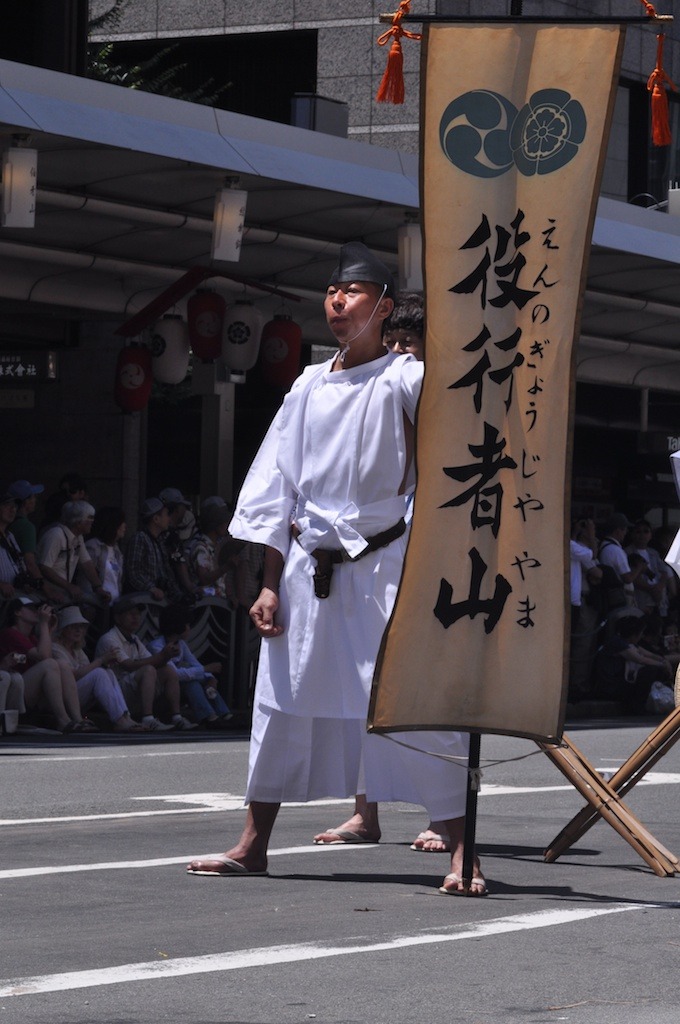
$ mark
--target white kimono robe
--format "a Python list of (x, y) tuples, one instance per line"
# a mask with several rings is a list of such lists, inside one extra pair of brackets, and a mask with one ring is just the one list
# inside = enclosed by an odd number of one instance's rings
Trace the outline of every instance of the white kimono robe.
[[(285, 557), (276, 621), (284, 626), (283, 636), (262, 642), (256, 687), (247, 800), (298, 802), (327, 796), (346, 797), (365, 790), (368, 799), (424, 803), (436, 819), (463, 814), (466, 775), (460, 766), (407, 750), (380, 736), (366, 736), (365, 725), (375, 660), (396, 596), (406, 545), (406, 535), (356, 561), (335, 565), (328, 599), (318, 600), (313, 589), (314, 559), (308, 554), (316, 548), (344, 549), (353, 557), (366, 546), (366, 539), (393, 526), (406, 514), (408, 465), (404, 415), (413, 421), (424, 367), (412, 357), (390, 354), (354, 368), (331, 372), (331, 363), (307, 368), (286, 397), (244, 482), (230, 527), (232, 536), (274, 547)], [(466, 766), (467, 739), (457, 734), (411, 733), (398, 737), (413, 746), (457, 756)], [(300, 532), (297, 542), (290, 539), (293, 522)]]

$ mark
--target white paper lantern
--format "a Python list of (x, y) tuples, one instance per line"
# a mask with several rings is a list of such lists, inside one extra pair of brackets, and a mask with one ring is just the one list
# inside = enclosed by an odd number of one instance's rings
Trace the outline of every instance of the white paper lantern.
[(420, 225), (415, 223), (408, 223), (398, 228), (398, 251), (399, 285), (400, 291), (413, 292), (423, 292), (422, 254), (422, 235)]
[(224, 322), (222, 357), (225, 364), (237, 379), (254, 366), (257, 361), (264, 318), (250, 301), (240, 300), (227, 309)]
[(190, 345), (187, 325), (181, 316), (168, 314), (162, 317), (155, 325), (151, 340), (152, 365), (153, 375), (158, 382), (168, 384), (179, 384), (185, 379), (188, 370)]

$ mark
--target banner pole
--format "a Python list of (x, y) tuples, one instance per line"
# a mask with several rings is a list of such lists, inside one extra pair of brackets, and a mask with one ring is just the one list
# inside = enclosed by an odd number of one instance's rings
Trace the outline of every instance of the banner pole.
[(463, 864), (463, 889), (470, 889), (474, 875), (474, 867), (477, 803), (479, 784), (479, 776), (478, 772), (480, 761), (481, 733), (471, 731), (469, 752), (464, 835)]

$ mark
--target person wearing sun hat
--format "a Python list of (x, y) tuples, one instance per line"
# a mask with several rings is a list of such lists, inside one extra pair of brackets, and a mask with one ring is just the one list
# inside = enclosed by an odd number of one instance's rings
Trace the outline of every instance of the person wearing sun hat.
[[(328, 285), (324, 305), (327, 324), (337, 343), (337, 353), (325, 364), (308, 366), (292, 387), (265, 438), (239, 494), (229, 532), (238, 539), (266, 545), (263, 586), (249, 613), (262, 642), (254, 700), (245, 827), (238, 841), (221, 856), (192, 860), (187, 869), (192, 875), (266, 875), (268, 843), (281, 803), (361, 795), (363, 806), (328, 841), (376, 842), (380, 835), (376, 811), (379, 799), (424, 803), (433, 820), (445, 822), (451, 841), (451, 868), (461, 889), (466, 773), (422, 751), (433, 749), (451, 755), (450, 734), (409, 734), (408, 744), (424, 749), (415, 751), (365, 731), (373, 671), (381, 639), (395, 600), (406, 547), (405, 512), (413, 485), (413, 426), (424, 366), (412, 357), (385, 350), (382, 326), (394, 307), (394, 283), (390, 270), (361, 241), (344, 244)], [(485, 888), (478, 861), (469, 894), (483, 896)], [(467, 743), (460, 737), (457, 752), (466, 757)], [(454, 891), (450, 875), (444, 891)]]
[(56, 660), (72, 672), (77, 688), (81, 709), (87, 711), (98, 706), (104, 711), (116, 732), (138, 732), (147, 731), (145, 727), (133, 720), (129, 711), (118, 680), (109, 666), (116, 656), (110, 651), (90, 661), (83, 648), (89, 624), (78, 606), (67, 606), (59, 612), (55, 637), (52, 643), (52, 653)]

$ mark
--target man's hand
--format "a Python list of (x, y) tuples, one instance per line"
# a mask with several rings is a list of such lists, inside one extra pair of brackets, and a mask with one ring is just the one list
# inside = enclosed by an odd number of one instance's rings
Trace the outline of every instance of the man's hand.
[(164, 665), (168, 663), (173, 658), (178, 656), (180, 652), (179, 646), (177, 642), (172, 642), (165, 645), (159, 653), (160, 659), (160, 663)]
[(278, 593), (267, 587), (263, 587), (258, 597), (250, 609), (250, 617), (256, 628), (262, 637), (271, 638), (280, 636), (283, 632), (283, 626), (276, 624), (275, 618), (279, 605)]
[(114, 650), (111, 650), (103, 652), (98, 659), (103, 667), (107, 667), (111, 664), (117, 662), (119, 657), (118, 653)]

